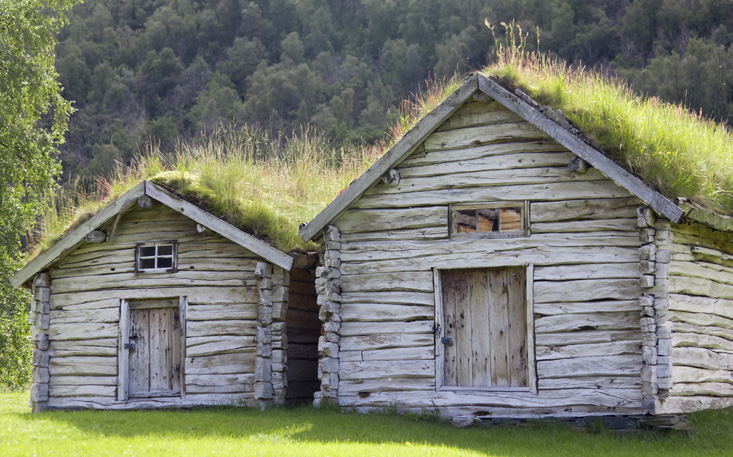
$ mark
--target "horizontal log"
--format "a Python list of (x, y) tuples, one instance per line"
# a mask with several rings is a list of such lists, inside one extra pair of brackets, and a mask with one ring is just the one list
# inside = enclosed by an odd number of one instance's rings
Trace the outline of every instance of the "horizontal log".
[(370, 273), (341, 277), (341, 287), (344, 293), (355, 292), (386, 291), (396, 290), (426, 292), (433, 292), (433, 275), (432, 271), (424, 271), (420, 272), (412, 272), (408, 274), (392, 273)]
[(250, 336), (255, 334), (258, 323), (254, 320), (221, 320), (217, 321), (187, 321), (186, 328), (187, 337), (219, 336), (221, 335), (244, 336)]
[(484, 126), (470, 127), (440, 132), (435, 132), (428, 136), (423, 143), (425, 150), (446, 149), (453, 149), (474, 146), (487, 143), (506, 142), (547, 138), (546, 134), (525, 121), (520, 122), (492, 124)]
[(733, 285), (733, 268), (730, 268), (712, 263), (706, 262), (672, 262), (669, 266), (669, 275), (674, 276), (689, 277), (694, 278), (707, 279), (727, 285)]
[(673, 383), (703, 383), (707, 382), (720, 383), (729, 383), (733, 382), (733, 373), (728, 370), (715, 370), (677, 365), (672, 367), (671, 371)]
[(86, 310), (52, 310), (50, 314), (51, 321), (55, 325), (59, 324), (78, 323), (115, 323), (119, 321), (119, 306), (113, 308), (109, 308)]
[(693, 295), (703, 296), (715, 298), (733, 299), (733, 285), (725, 284), (714, 281), (708, 279), (676, 276), (671, 276), (668, 281), (670, 293)]
[[(733, 329), (733, 319), (730, 319), (713, 314), (697, 312), (676, 311), (670, 312), (670, 319), (672, 322), (690, 324), (699, 326), (714, 327), (726, 330), (728, 335), (730, 335), (730, 329)], [(712, 328), (708, 328), (703, 332), (694, 332), (697, 333), (704, 333), (713, 334), (711, 332)]]
[(51, 356), (55, 358), (64, 357), (87, 356), (108, 356), (112, 357), (117, 355), (117, 347), (108, 347), (92, 345), (75, 345), (77, 346), (67, 349), (56, 349), (55, 347), (51, 347), (49, 352)]
[(48, 407), (52, 409), (77, 409), (81, 408), (92, 409), (126, 410), (131, 409), (150, 409), (161, 408), (224, 405), (242, 404), (242, 402), (252, 398), (239, 393), (234, 394), (188, 394), (184, 400), (179, 397), (166, 397), (139, 399), (131, 399), (127, 401), (119, 402), (108, 397), (89, 397), (79, 398), (67, 397), (49, 398)]
[(80, 303), (74, 303), (68, 304), (62, 307), (56, 307), (56, 309), (67, 311), (97, 310), (113, 308), (118, 310), (120, 306), (120, 300), (116, 298), (110, 299), (105, 299)]
[(537, 334), (548, 333), (567, 332), (587, 330), (626, 330), (639, 328), (640, 325), (638, 312), (633, 313), (625, 312), (603, 313), (597, 312), (586, 314), (566, 314), (547, 316), (543, 316), (535, 319), (535, 331)]
[[(219, 272), (222, 278), (247, 279), (254, 279), (254, 270), (257, 260), (248, 258), (208, 257), (188, 257), (182, 260), (179, 258), (178, 267), (179, 273), (191, 272), (196, 274), (186, 276), (191, 278), (200, 277), (205, 277), (212, 272)], [(51, 278), (56, 279), (95, 276), (117, 274), (131, 274), (135, 273), (134, 251), (126, 252), (123, 261), (111, 262), (111, 258), (104, 263), (100, 263), (93, 265), (88, 265), (84, 263), (75, 263), (73, 267), (55, 268), (50, 269)], [(114, 260), (120, 260), (115, 255)]]
[(69, 340), (50, 340), (50, 350), (73, 350), (80, 347), (92, 347), (117, 348), (118, 340), (117, 336), (106, 338), (94, 338), (94, 335), (88, 335), (87, 339)]
[(339, 357), (342, 362), (391, 361), (414, 360), (433, 360), (435, 357), (434, 345), (429, 346), (422, 346), (403, 348), (405, 347), (373, 350), (349, 351), (339, 351)]
[(200, 338), (188, 338), (187, 343), (186, 356), (191, 357), (198, 357), (202, 356), (226, 354), (245, 352), (254, 352), (256, 348), (254, 336), (231, 336), (219, 335), (217, 340), (193, 345), (189, 345), (191, 340), (197, 340)]
[(662, 402), (658, 400), (655, 410), (657, 414), (681, 414), (710, 409), (718, 409), (733, 406), (733, 398), (729, 397), (689, 396), (691, 397), (670, 396)]
[(422, 240), (426, 240), (447, 239), (449, 235), (448, 230), (448, 223), (439, 226), (419, 228), (417, 229), (399, 229), (383, 231), (346, 233), (342, 234), (342, 242), (363, 241), (392, 241), (403, 240), (407, 241)]
[(553, 346), (609, 342), (616, 341), (628, 341), (641, 339), (641, 328), (636, 328), (632, 330), (584, 330), (567, 332), (547, 333), (537, 333), (535, 336), (536, 345)]
[(117, 386), (95, 385), (85, 385), (81, 386), (55, 386), (49, 388), (49, 397), (82, 397), (86, 396), (103, 397), (116, 397)]
[(540, 281), (547, 280), (554, 281), (583, 279), (638, 279), (640, 275), (639, 261), (629, 263), (594, 264), (545, 266), (539, 266), (534, 269), (534, 281)]
[(641, 287), (638, 279), (594, 279), (590, 280), (577, 280), (556, 282), (552, 281), (534, 281), (534, 303), (564, 302), (617, 299), (622, 300), (635, 299), (641, 296)]
[[(400, 164), (399, 171), (409, 173), (408, 167), (419, 167), (436, 164), (442, 166), (451, 162), (468, 161), (487, 157), (514, 154), (526, 154), (552, 152), (569, 154), (568, 150), (554, 141), (546, 140), (536, 140), (534, 141), (521, 141), (506, 143), (495, 143), (464, 148), (459, 150), (451, 149), (439, 149), (427, 151), (423, 148), (416, 151)], [(568, 159), (573, 156), (567, 155)]]
[(254, 365), (257, 354), (253, 352), (247, 353), (239, 353), (215, 355), (191, 357), (187, 356), (185, 360), (185, 372), (187, 377), (190, 375), (210, 375), (233, 374), (249, 374), (254, 372)]
[(534, 314), (545, 316), (567, 314), (581, 314), (601, 312), (601, 313), (618, 312), (637, 312), (641, 309), (638, 300), (608, 300), (604, 301), (578, 302), (568, 302), (538, 303), (534, 304)]
[[(674, 332), (671, 336), (672, 347), (692, 347), (705, 348), (725, 351), (733, 353), (733, 341), (721, 337), (697, 333), (688, 333)], [(733, 338), (733, 328), (729, 333), (731, 338)]]
[(695, 367), (713, 370), (733, 370), (733, 353), (711, 350), (713, 349), (686, 347), (679, 347), (671, 349), (671, 360), (674, 365), (682, 365), (691, 367)]
[(551, 222), (531, 223), (531, 229), (532, 233), (559, 233), (582, 232), (609, 231), (632, 232), (638, 232), (636, 225), (636, 218), (630, 219), (607, 219), (587, 220), (571, 221)]
[[(671, 330), (674, 334), (675, 332), (690, 333), (696, 333), (704, 335), (709, 335), (723, 338), (733, 342), (733, 335), (731, 335), (731, 330), (727, 328), (718, 327), (710, 325), (704, 325), (690, 324), (682, 322), (672, 321), (671, 324)], [(679, 317), (676, 312), (672, 317), (676, 319)]]
[(253, 392), (254, 374), (226, 374), (208, 375), (204, 374), (196, 375), (187, 374), (186, 379), (186, 393), (232, 393)]
[(733, 300), (721, 299), (716, 299), (708, 297), (700, 297), (676, 294), (669, 294), (667, 302), (670, 310), (677, 311), (681, 311), (693, 313), (701, 313), (717, 315), (729, 319), (733, 319)]
[(606, 219), (606, 220), (637, 218), (638, 199), (634, 198), (616, 198), (614, 199), (570, 200), (555, 202), (532, 202), (530, 206), (530, 219), (532, 224), (548, 222)]
[(342, 297), (342, 302), (344, 305), (349, 304), (391, 304), (420, 305), (432, 306), (435, 304), (434, 293), (430, 293), (390, 291), (384, 292), (352, 292)]
[(640, 375), (642, 365), (641, 354), (635, 355), (630, 355), (607, 356), (599, 357), (595, 356), (591, 357), (577, 357), (569, 359), (545, 360), (537, 362), (537, 371), (539, 379), (554, 378), (565, 378), (579, 376), (624, 376)]
[(353, 233), (359, 233), (400, 229), (412, 229), (444, 225), (448, 225), (448, 206), (434, 206), (432, 207), (424, 207), (401, 209), (392, 209), (348, 210), (338, 217), (335, 222), (342, 234)]
[(342, 336), (340, 343), (340, 351), (353, 351), (372, 350), (392, 348), (418, 347), (434, 345), (435, 341), (433, 333), (383, 333), (379, 333), (356, 336)]
[(590, 199), (599, 198), (603, 199), (629, 197), (629, 192), (609, 180), (585, 182), (557, 182), (537, 184), (527, 184), (435, 190), (402, 194), (371, 195), (368, 193), (354, 203), (353, 208), (392, 208), (450, 204), (471, 203), (478, 201), (510, 201), (521, 195), (525, 200), (542, 201), (556, 201), (572, 199)]
[(117, 323), (67, 323), (57, 324), (53, 323), (48, 330), (49, 336), (52, 341), (57, 340), (85, 340), (92, 336), (99, 338), (116, 338), (118, 335), (118, 327)]
[(254, 278), (244, 279), (247, 275), (240, 273), (229, 273), (186, 271), (181, 271), (177, 273), (150, 273), (138, 274), (132, 273), (112, 274), (100, 276), (87, 276), (59, 279), (54, 279), (52, 289), (53, 294), (61, 294), (73, 292), (79, 292), (98, 291), (108, 289), (132, 289), (160, 287), (184, 287), (188, 286), (229, 287), (255, 287), (257, 282)]
[(257, 303), (235, 304), (225, 304), (217, 305), (213, 304), (195, 305), (188, 305), (186, 317), (188, 321), (225, 320), (254, 320), (257, 316)]
[(641, 378), (635, 374), (630, 376), (592, 376), (542, 379), (541, 377), (538, 381), (538, 389), (543, 390), (562, 390), (569, 391), (573, 389), (601, 389), (605, 390), (610, 389), (641, 389)]
[(523, 119), (513, 112), (505, 108), (497, 102), (493, 100), (489, 102), (475, 102), (465, 104), (443, 122), (441, 124), (436, 131), (442, 131), (479, 125), (483, 125), (496, 123), (517, 122), (521, 122)]
[(434, 379), (426, 378), (396, 378), (392, 379), (389, 378), (385, 379), (369, 379), (347, 380), (340, 380), (339, 385), (339, 394), (343, 396), (371, 393), (386, 392), (392, 391), (407, 392), (420, 391), (433, 391), (435, 388)]
[(401, 333), (405, 334), (418, 333), (428, 334), (432, 336), (433, 332), (434, 320), (426, 320), (424, 321), (402, 322), (345, 322), (341, 324), (340, 334), (342, 337), (346, 336), (369, 335), (385, 333)]
[(435, 360), (407, 360), (399, 363), (399, 364), (381, 361), (355, 362), (351, 362), (341, 361), (339, 365), (339, 378), (345, 380), (387, 378), (406, 378), (435, 377)]
[(669, 396), (701, 396), (724, 397), (733, 397), (733, 383), (707, 382), (698, 382), (696, 383), (674, 383), (672, 388), (669, 392)]
[(117, 357), (80, 356), (78, 357), (70, 357), (52, 358), (49, 363), (49, 368), (51, 377), (62, 375), (89, 376), (95, 375), (102, 376), (117, 375)]
[(250, 303), (259, 300), (256, 289), (248, 287), (155, 287), (140, 289), (112, 289), (103, 291), (68, 293), (52, 293), (50, 301), (53, 309), (64, 308), (69, 305), (97, 301), (108, 298), (111, 296), (120, 299), (140, 299), (173, 298), (187, 295), (189, 303), (199, 304)]
[(629, 354), (641, 354), (641, 341), (619, 341), (607, 343), (581, 344), (575, 345), (553, 346), (536, 346), (536, 358), (539, 362), (540, 360), (567, 359), (581, 357), (596, 357), (613, 356)]
[[(522, 158), (516, 158), (517, 163), (502, 163), (499, 170), (493, 164), (485, 166), (490, 169), (480, 171), (463, 162), (459, 162), (448, 168), (454, 168), (453, 172), (444, 171), (440, 174), (429, 176), (402, 177), (398, 185), (394, 186), (383, 185), (374, 187), (365, 194), (369, 196), (384, 195), (399, 195), (403, 197), (424, 192), (435, 192), (443, 190), (466, 189), (473, 189), (489, 187), (520, 185), (551, 185), (556, 183), (581, 182), (585, 183), (600, 182), (606, 179), (601, 173), (594, 169), (584, 174), (575, 173), (567, 169), (566, 162), (559, 165), (530, 168), (531, 165)], [(519, 168), (507, 168), (514, 166)]]
[(57, 375), (50, 378), (49, 386), (53, 387), (58, 386), (86, 386), (90, 385), (111, 386), (117, 386), (118, 380), (117, 376), (67, 376)]
[(406, 305), (384, 304), (373, 304), (369, 303), (355, 304), (350, 303), (341, 305), (341, 317), (343, 321), (410, 321), (432, 319), (435, 315), (435, 310), (433, 306), (418, 306)]

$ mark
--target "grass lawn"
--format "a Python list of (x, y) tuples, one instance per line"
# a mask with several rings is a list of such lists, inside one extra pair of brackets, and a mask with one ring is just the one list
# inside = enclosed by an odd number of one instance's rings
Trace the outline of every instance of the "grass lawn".
[(634, 435), (619, 435), (603, 430), (575, 430), (560, 424), (532, 424), (526, 427), (475, 427), (460, 429), (433, 419), (421, 419), (411, 416), (346, 414), (331, 410), (319, 410), (308, 407), (262, 411), (243, 408), (218, 408), (183, 411), (90, 411), (29, 413), (27, 392), (0, 392), (0, 456), (179, 456), (400, 456), (634, 456), (714, 456), (733, 455), (733, 409), (700, 413), (690, 416), (697, 431), (691, 434), (646, 432)]

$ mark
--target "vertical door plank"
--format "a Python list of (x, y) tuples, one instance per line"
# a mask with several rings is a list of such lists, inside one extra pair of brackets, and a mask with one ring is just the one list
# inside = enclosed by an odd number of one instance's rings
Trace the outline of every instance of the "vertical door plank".
[(150, 391), (166, 391), (170, 390), (170, 351), (168, 337), (170, 333), (170, 308), (152, 308), (150, 314)]
[(179, 378), (181, 398), (185, 398), (186, 392), (185, 369), (186, 347), (186, 332), (187, 310), (188, 301), (186, 296), (179, 297), (179, 321), (180, 325), (179, 338), (180, 355), (178, 360), (179, 366)]
[[(444, 321), (442, 335), (453, 340), (453, 344), (443, 346), (444, 354), (444, 386), (458, 386), (457, 369), (456, 346), (457, 337), (456, 328), (456, 313), (455, 272), (451, 271), (443, 271), (441, 274), (441, 281)], [(443, 344), (439, 340), (438, 344)]]
[(490, 269), (489, 273), (490, 293), (489, 291), (490, 301), (489, 308), (491, 357), (492, 363), (492, 387), (505, 387), (509, 386), (508, 335), (508, 298), (506, 278), (506, 269)]
[(489, 274), (487, 269), (475, 269), (467, 276), (471, 284), (471, 294), (470, 298), (471, 310), (471, 322), (472, 374), (470, 386), (477, 387), (491, 387), (490, 365), (489, 358), (490, 353), (489, 342), (489, 314), (488, 309), (489, 295)]
[(169, 308), (170, 330), (168, 337), (168, 346), (170, 349), (170, 388), (174, 394), (180, 392), (181, 384), (181, 352), (182, 348), (181, 339), (181, 324), (179, 308)]
[(129, 305), (127, 301), (123, 299), (120, 302), (119, 332), (118, 345), (118, 384), (117, 397), (118, 401), (127, 401), (129, 394), (130, 356), (130, 350), (124, 347), (130, 342), (130, 320)]
[(507, 270), (509, 339), (508, 349), (509, 361), (509, 386), (514, 387), (527, 387), (527, 366), (526, 325), (525, 268), (511, 268)]
[(455, 343), (456, 349), (457, 371), (457, 386), (471, 386), (472, 374), (471, 320), (471, 271), (466, 270), (458, 271), (453, 275), (453, 280), (455, 284), (454, 294), (456, 321), (456, 338)]
[(130, 354), (129, 389), (129, 396), (133, 396), (143, 394), (149, 392), (149, 310), (145, 309), (130, 309), (130, 340), (134, 344), (134, 348)]

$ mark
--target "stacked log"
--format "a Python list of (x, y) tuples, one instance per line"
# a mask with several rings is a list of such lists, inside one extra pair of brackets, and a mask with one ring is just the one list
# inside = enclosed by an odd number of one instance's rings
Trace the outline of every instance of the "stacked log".
[(32, 367), (33, 383), (31, 389), (31, 404), (33, 412), (38, 412), (46, 409), (49, 396), (49, 383), (50, 379), (49, 366), (50, 355), (48, 350), (50, 343), (48, 330), (50, 323), (50, 278), (47, 272), (38, 273), (33, 282), (33, 298), (30, 315), (31, 331), (34, 344)]

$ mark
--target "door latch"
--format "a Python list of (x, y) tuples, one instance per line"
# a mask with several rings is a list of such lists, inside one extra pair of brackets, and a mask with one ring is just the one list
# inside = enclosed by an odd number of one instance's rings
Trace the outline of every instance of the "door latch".
[(133, 351), (135, 350), (135, 344), (133, 343), (125, 343), (124, 345), (124, 349), (130, 350)]
[(448, 346), (452, 346), (453, 345), (453, 341), (451, 337), (441, 337), (441, 343)]

